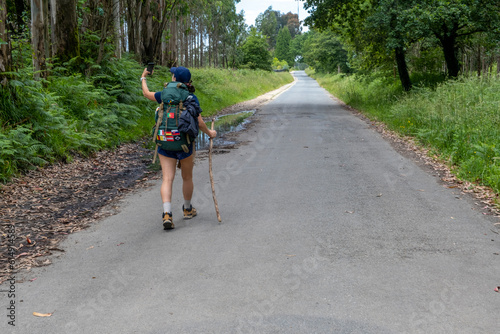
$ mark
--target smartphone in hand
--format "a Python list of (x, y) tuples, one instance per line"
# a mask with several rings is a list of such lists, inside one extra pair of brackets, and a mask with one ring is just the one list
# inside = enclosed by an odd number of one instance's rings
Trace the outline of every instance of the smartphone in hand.
[(154, 67), (155, 63), (153, 62), (149, 62), (147, 66), (147, 70), (149, 73), (149, 75), (151, 75), (154, 69)]

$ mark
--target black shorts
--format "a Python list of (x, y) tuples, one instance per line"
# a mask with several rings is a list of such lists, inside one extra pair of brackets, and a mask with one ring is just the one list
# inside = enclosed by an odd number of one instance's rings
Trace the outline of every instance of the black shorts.
[(178, 160), (182, 160), (186, 158), (187, 158), (193, 154), (194, 144), (195, 143), (191, 143), (189, 146), (189, 152), (179, 151), (171, 151), (165, 150), (160, 147), (158, 147), (158, 154), (171, 158)]

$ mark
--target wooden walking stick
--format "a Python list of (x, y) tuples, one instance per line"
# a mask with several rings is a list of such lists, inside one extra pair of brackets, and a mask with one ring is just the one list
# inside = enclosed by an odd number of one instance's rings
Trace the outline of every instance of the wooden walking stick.
[[(215, 187), (213, 178), (212, 167), (212, 152), (213, 142), (212, 138), (210, 138), (209, 151), (209, 172), (213, 197), (215, 207), (217, 215), (218, 221), (221, 222), (221, 218), (220, 215), (217, 201), (215, 193)], [(211, 130), (214, 130), (215, 117), (214, 119), (213, 117), (211, 125)]]

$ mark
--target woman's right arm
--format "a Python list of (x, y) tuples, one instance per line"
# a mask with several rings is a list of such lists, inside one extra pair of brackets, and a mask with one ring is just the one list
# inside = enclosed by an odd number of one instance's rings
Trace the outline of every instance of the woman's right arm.
[(149, 73), (146, 67), (146, 70), (145, 68), (141, 77), (141, 84), (142, 90), (144, 97), (145, 97), (153, 101), (157, 102), (155, 96), (155, 92), (150, 92), (147, 85), (147, 78), (146, 78)]

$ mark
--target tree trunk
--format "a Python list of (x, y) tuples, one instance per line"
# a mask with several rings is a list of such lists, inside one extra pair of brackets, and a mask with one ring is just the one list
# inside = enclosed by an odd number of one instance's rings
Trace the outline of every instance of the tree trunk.
[[(43, 0), (44, 23), (44, 42), (45, 56), (46, 60), (51, 58), (52, 56), (52, 51), (50, 45), (50, 19), (49, 4), (49, 0)], [(47, 74), (48, 76), (48, 71)]]
[(466, 53), (464, 49), (464, 51), (462, 57), (462, 64), (461, 69), (462, 73), (466, 73), (468, 72), (467, 70), (468, 62), (468, 58), (467, 51)]
[(478, 44), (477, 55), (477, 74), (479, 78), (481, 76), (482, 64), (481, 46), (479, 45)]
[(410, 91), (412, 86), (412, 85), (408, 71), (405, 57), (405, 53), (403, 49), (404, 48), (399, 47), (395, 49), (395, 52), (396, 60), (398, 71), (399, 77), (402, 85), (405, 91)]
[(199, 66), (202, 67), (203, 67), (203, 31), (201, 17), (200, 19), (200, 52), (200, 59)]
[(456, 47), (455, 43), (456, 39), (456, 34), (451, 33), (447, 36), (440, 37), (441, 42), (449, 76), (455, 78), (459, 75), (460, 66), (459, 61), (457, 57)]
[[(166, 62), (166, 58), (165, 56), (167, 47), (166, 38), (165, 40), (166, 33), (165, 28), (166, 30), (166, 26), (162, 29), (160, 29), (161, 45), (159, 60), (160, 65), (164, 66)], [(162, 13), (164, 12), (166, 7), (166, 3), (162, 1), (161, 4), (161, 9)], [(164, 17), (162, 17), (163, 21)]]
[(127, 0), (127, 23), (128, 45), (128, 51), (132, 53), (133, 52), (135, 52), (135, 34), (136, 26), (133, 13), (135, 12), (135, 3), (131, 0)]
[(0, 80), (1, 84), (5, 85), (7, 81), (6, 75), (2, 75), (2, 72), (7, 72), (11, 71), (11, 55), (10, 38), (8, 37), (8, 33), (6, 27), (7, 9), (6, 4), (6, 0), (0, 0), (0, 43), (2, 43), (0, 46)]
[(143, 8), (141, 0), (127, 0), (128, 3), (127, 8), (127, 26), (129, 41), (128, 47), (129, 51), (136, 54), (136, 57), (140, 58), (141, 53), (140, 50), (140, 41), (141, 31), (144, 25), (140, 23), (141, 19), (142, 13)]
[(120, 14), (124, 19), (124, 23), (120, 24), (121, 34), (121, 39), (122, 53), (126, 52), (128, 51), (127, 46), (129, 42), (127, 33), (126, 28), (127, 22), (126, 17), (125, 6), (126, 8), (125, 0), (120, 0)]
[(143, 64), (145, 64), (153, 60), (153, 21), (151, 9), (151, 0), (145, 0), (143, 7), (141, 19), (142, 30), (140, 31), (142, 32), (140, 40), (140, 59)]
[(113, 22), (113, 17), (114, 13), (113, 4), (110, 0), (106, 0), (108, 1), (103, 1), (104, 16), (100, 30), (101, 34), (99, 46), (98, 56), (96, 61), (97, 65), (101, 63), (104, 57), (104, 46), (105, 46), (108, 34), (108, 26), (109, 22)]
[(178, 22), (177, 20), (173, 20), (171, 21), (172, 25), (172, 32), (171, 37), (169, 43), (170, 52), (169, 56), (168, 67), (172, 67), (177, 66), (178, 62), (177, 41), (178, 43)]
[(120, 1), (118, 0), (113, 0), (113, 13), (114, 31), (115, 51), (115, 55), (119, 60), (121, 57), (121, 34), (120, 13)]
[(39, 79), (41, 76), (46, 78), (46, 63), (44, 34), (45, 30), (45, 24), (44, 20), (45, 16), (43, 11), (44, 7), (43, 4), (43, 0), (31, 0), (31, 21), (32, 43), (33, 52), (32, 54), (34, 77), (35, 79)]
[(76, 4), (76, 0), (51, 0), (52, 32), (52, 50), (53, 56), (58, 58), (58, 60), (62, 63), (66, 62), (73, 58), (80, 56), (80, 51), (77, 19)]
[(174, 0), (169, 6), (168, 2), (162, 2), (163, 7), (160, 14), (161, 16), (161, 22), (158, 24), (157, 22), (153, 35), (152, 45), (153, 49), (153, 55), (156, 60), (164, 58), (160, 51), (162, 50), (161, 46), (164, 40), (162, 38), (168, 23), (172, 21), (172, 17), (176, 6), (177, 0)]
[(482, 53), (483, 55), (481, 61), (482, 71), (483, 75), (488, 76), (489, 74), (489, 56), (487, 56), (486, 51), (484, 47), (480, 47), (482, 48)]
[(188, 25), (187, 21), (188, 21), (186, 17), (185, 16), (183, 20), (183, 24), (184, 36), (182, 45), (184, 48), (184, 65), (185, 67), (189, 67), (189, 54), (188, 50), (189, 46), (189, 38)]
[(207, 47), (208, 51), (208, 66), (209, 68), (212, 64), (212, 49), (211, 45), (212, 39), (212, 33), (209, 29), (208, 31), (208, 43)]
[(218, 33), (216, 29), (213, 35), (212, 46), (213, 44), (213, 64), (215, 68), (218, 68), (219, 66), (219, 59), (218, 40)]
[(500, 55), (497, 55), (497, 75), (500, 75)]

